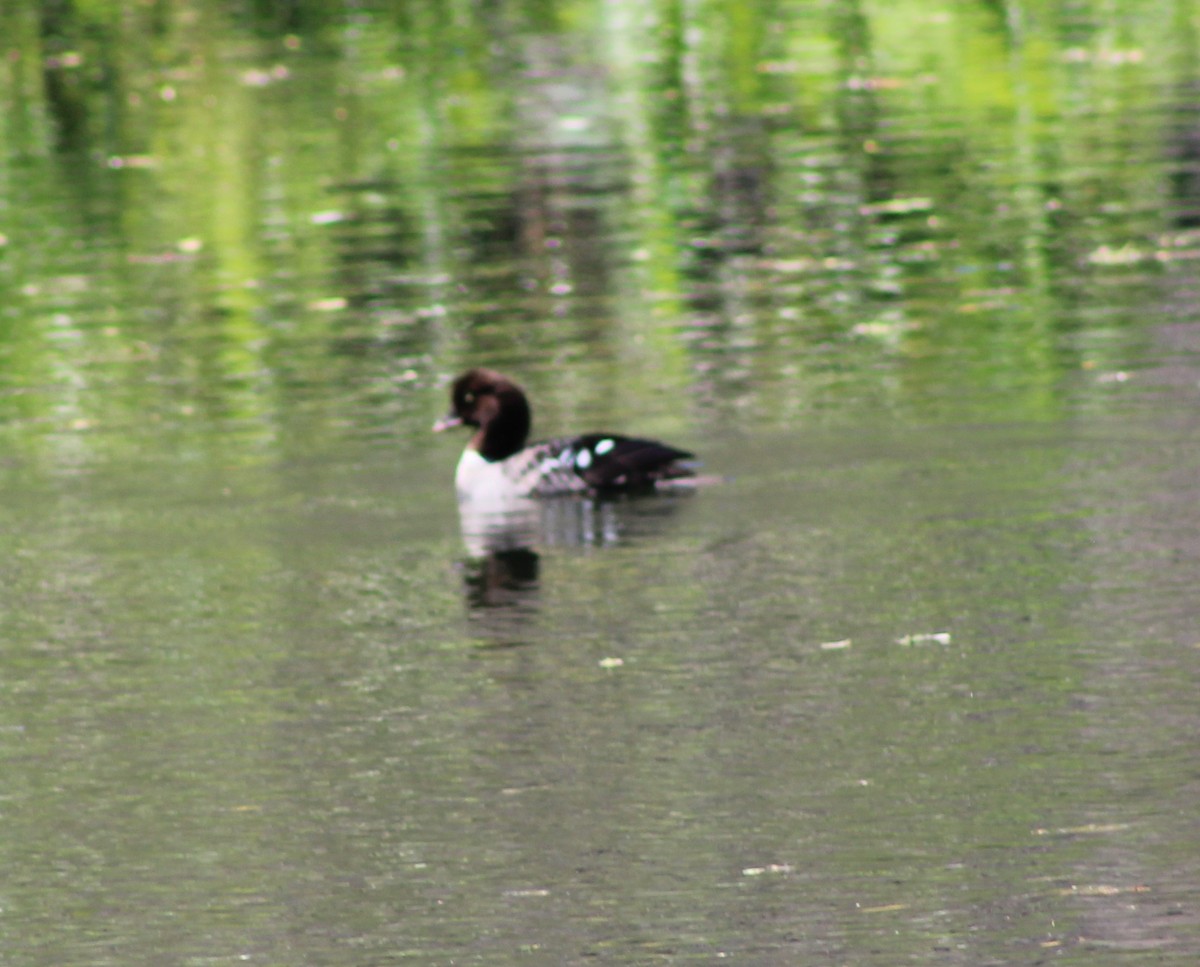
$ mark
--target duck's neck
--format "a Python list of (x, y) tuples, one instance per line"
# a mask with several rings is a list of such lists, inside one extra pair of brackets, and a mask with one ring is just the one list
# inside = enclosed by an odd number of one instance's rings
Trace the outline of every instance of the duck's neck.
[(472, 439), (471, 446), (489, 461), (497, 461), (505, 459), (523, 448), (530, 432), (531, 416), (527, 401), (521, 392), (501, 391), (489, 400), (489, 404), (480, 419), (480, 427)]

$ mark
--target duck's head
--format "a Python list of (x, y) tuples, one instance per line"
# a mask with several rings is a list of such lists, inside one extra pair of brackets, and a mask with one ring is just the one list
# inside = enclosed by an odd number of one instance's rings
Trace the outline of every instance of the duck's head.
[(497, 372), (483, 368), (473, 368), (460, 375), (453, 384), (451, 395), (451, 411), (432, 428), (438, 432), (461, 425), (479, 428), (468, 445), (490, 460), (500, 460), (517, 452), (525, 445), (531, 426), (531, 415), (528, 401), (520, 386)]

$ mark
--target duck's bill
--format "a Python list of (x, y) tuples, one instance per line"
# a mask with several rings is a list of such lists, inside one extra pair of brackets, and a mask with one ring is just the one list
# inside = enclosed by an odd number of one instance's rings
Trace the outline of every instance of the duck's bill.
[(453, 414), (449, 414), (435, 422), (432, 427), (432, 432), (442, 432), (449, 429), (463, 425), (462, 419), (458, 416)]

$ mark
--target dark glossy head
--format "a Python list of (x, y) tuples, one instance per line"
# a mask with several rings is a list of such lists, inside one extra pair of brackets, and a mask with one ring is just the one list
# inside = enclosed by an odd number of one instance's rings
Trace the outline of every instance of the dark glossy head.
[(433, 428), (440, 431), (454, 426), (463, 425), (479, 428), (470, 445), (490, 460), (500, 460), (518, 451), (525, 445), (531, 426), (531, 414), (526, 397), (520, 386), (495, 371), (483, 368), (474, 368), (463, 373), (454, 383), (451, 394), (452, 404), (451, 412)]

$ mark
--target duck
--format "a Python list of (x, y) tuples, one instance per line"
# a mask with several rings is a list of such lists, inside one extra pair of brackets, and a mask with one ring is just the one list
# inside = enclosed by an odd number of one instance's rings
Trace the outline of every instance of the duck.
[(432, 427), (437, 432), (461, 426), (475, 428), (456, 467), (455, 486), (460, 503), (485, 500), (499, 503), (570, 494), (615, 495), (623, 493), (652, 491), (669, 482), (682, 482), (695, 476), (694, 454), (661, 442), (604, 432), (593, 432), (528, 443), (533, 413), (524, 389), (511, 379), (491, 369), (479, 367), (466, 370), (452, 383), (450, 412)]

